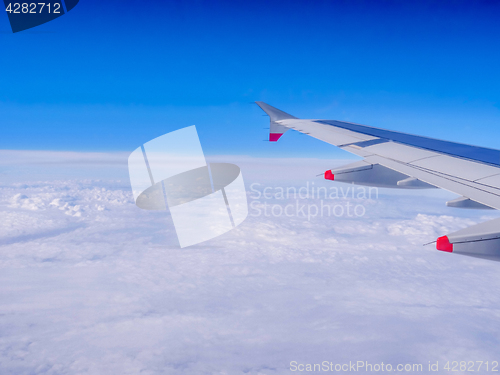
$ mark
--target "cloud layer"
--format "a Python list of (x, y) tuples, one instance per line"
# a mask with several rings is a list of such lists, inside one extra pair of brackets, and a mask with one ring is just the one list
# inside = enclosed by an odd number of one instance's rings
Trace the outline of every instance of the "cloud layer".
[[(366, 210), (364, 217), (326, 216), (309, 219), (299, 216), (251, 216), (234, 231), (199, 245), (180, 250), (168, 212), (141, 211), (134, 205), (126, 172), (126, 156), (82, 154), (69, 158), (61, 153), (31, 153), (11, 155), (11, 162), (0, 165), (8, 179), (0, 187), (0, 373), (6, 374), (290, 374), (290, 362), (307, 363), (365, 361), (373, 363), (422, 363), (425, 369), (429, 362), (499, 360), (497, 353), (500, 329), (498, 263), (437, 252), (433, 245), (421, 246), (449, 232), (498, 216), (495, 212), (449, 209), (443, 204), (454, 196), (445, 192), (398, 192), (380, 189), (378, 199), (340, 199), (334, 204), (362, 204)], [(300, 187), (308, 183), (328, 187), (349, 187), (313, 177), (341, 162), (322, 160), (278, 160), (222, 156), (211, 158), (240, 165), (252, 201), (250, 185)], [(258, 203), (283, 206), (296, 203), (294, 199), (269, 198)], [(71, 179), (61, 178), (61, 163), (72, 170)], [(301, 204), (320, 204), (317, 198), (301, 200)], [(32, 160), (44, 160), (34, 168)], [(24, 165), (16, 175), (17, 163)]]

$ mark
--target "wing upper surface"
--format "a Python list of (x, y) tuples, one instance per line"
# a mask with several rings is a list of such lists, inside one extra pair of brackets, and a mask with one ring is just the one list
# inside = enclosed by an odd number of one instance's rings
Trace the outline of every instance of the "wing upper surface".
[(500, 151), (401, 133), (336, 121), (318, 120), (289, 119), (277, 121), (287, 128), (295, 130), (339, 147), (347, 151), (362, 157), (368, 162), (381, 165), (443, 189), (451, 191), (493, 208), (500, 209)]

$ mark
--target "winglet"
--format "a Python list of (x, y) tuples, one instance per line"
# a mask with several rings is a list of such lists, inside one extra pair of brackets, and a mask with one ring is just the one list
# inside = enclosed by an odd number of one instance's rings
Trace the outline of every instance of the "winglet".
[(276, 122), (279, 121), (289, 119), (297, 119), (297, 118), (282, 111), (263, 102), (257, 101), (256, 104), (265, 112), (269, 115), (270, 119), (270, 128), (269, 141), (274, 142), (278, 141), (278, 140), (285, 132), (290, 129)]

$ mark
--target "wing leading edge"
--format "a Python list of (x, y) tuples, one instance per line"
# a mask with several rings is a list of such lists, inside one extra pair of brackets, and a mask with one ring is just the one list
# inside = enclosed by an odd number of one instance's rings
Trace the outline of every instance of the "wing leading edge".
[[(363, 161), (325, 172), (326, 179), (363, 185), (399, 188), (441, 188), (458, 194), (462, 197), (446, 203), (450, 207), (485, 209), (500, 209), (500, 150), (492, 149), (457, 143), (341, 121), (313, 119), (299, 119), (262, 102), (256, 102), (270, 117), (270, 141), (276, 141), (289, 129), (295, 130), (341, 148), (363, 158)], [(500, 261), (500, 219), (479, 224), (439, 238), (437, 242), (437, 249), (443, 251)]]

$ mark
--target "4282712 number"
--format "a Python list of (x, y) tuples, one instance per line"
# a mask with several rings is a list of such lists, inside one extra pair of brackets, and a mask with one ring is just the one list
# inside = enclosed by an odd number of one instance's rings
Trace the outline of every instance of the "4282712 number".
[(464, 372), (486, 371), (487, 372), (499, 372), (499, 365), (498, 361), (494, 361), (490, 362), (486, 361), (447, 361), (444, 367), (445, 370), (453, 372), (457, 371)]
[(26, 14), (35, 14), (44, 12), (51, 13), (60, 13), (61, 3), (52, 3), (54, 4), (48, 3), (9, 3), (6, 8), (6, 12), (10, 13), (19, 14), (23, 13)]

